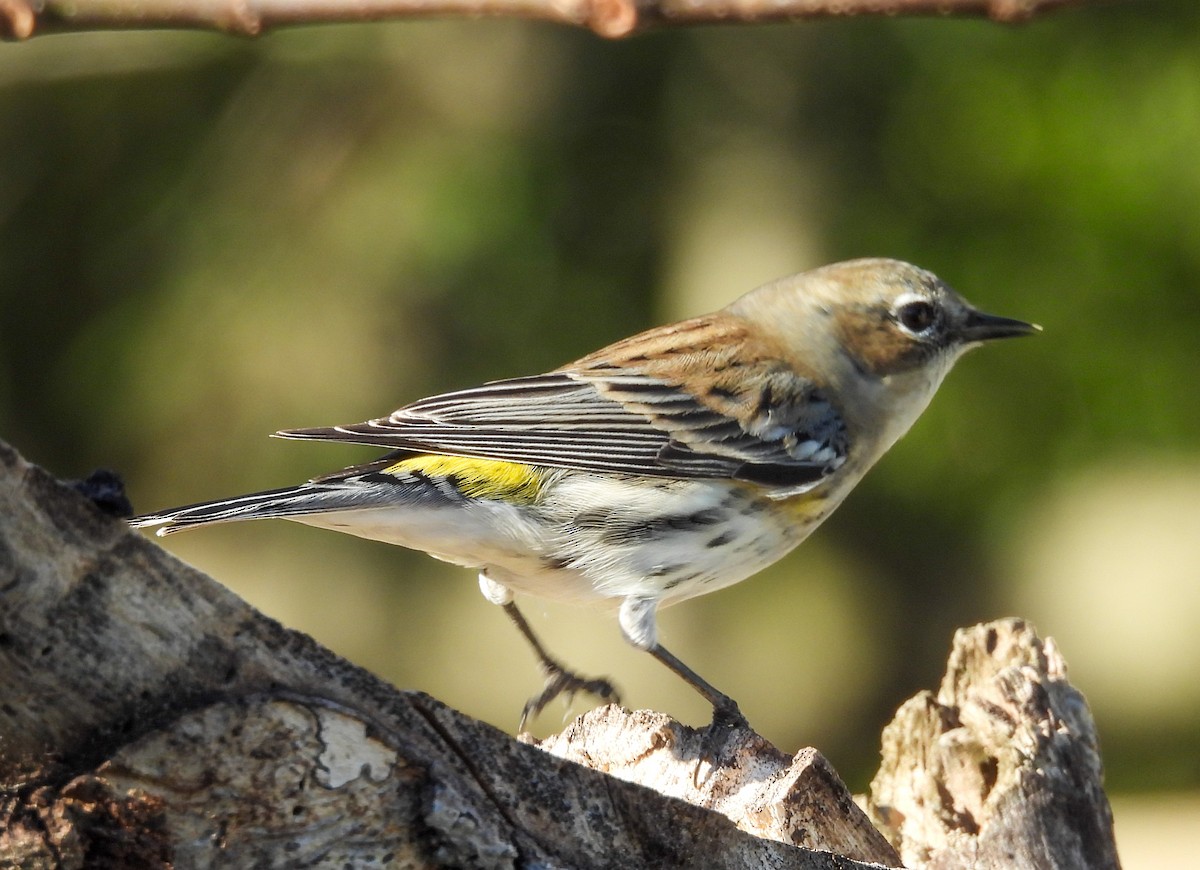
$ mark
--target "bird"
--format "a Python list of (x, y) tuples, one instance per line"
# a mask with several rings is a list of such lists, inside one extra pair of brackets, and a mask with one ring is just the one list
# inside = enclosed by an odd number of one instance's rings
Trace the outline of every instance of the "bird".
[(741, 582), (786, 555), (812, 533), (923, 412), (958, 357), (982, 343), (1038, 332), (1035, 324), (981, 312), (930, 271), (895, 259), (871, 258), (836, 263), (764, 284), (716, 312), (637, 333), (544, 374), (503, 379), (414, 401), (383, 417), (352, 425), (280, 430), (280, 438), (358, 443), (388, 450), (382, 457), (294, 485), (137, 516), (130, 523), (162, 535), (215, 523), (280, 518), (411, 548), (476, 571), (484, 598), (502, 608), (531, 646), (545, 678), (544, 688), (523, 707), (519, 730), (558, 696), (586, 692), (603, 701), (620, 702), (608, 678), (587, 678), (570, 671), (548, 652), (514, 602), (517, 594), (615, 610), (622, 636), (682, 678), (713, 706), (713, 726), (745, 724), (739, 705), (662, 646), (657, 625), (658, 609)]

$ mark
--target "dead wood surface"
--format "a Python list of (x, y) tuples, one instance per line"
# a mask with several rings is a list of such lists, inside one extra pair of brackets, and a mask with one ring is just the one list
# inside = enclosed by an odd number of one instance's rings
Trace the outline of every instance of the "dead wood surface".
[(644, 710), (630, 712), (609, 705), (584, 714), (559, 734), (534, 743), (548, 752), (627, 781), (644, 784), (661, 793), (714, 810), (734, 821), (742, 830), (757, 836), (893, 867), (899, 864), (898, 854), (858, 807), (840, 777), (816, 749), (804, 748), (793, 757), (782, 752), (753, 731), (737, 731), (728, 737), (718, 758), (706, 758), (705, 734), (681, 725), (664, 714)]
[[(750, 731), (733, 731), (717, 749), (697, 731), (648, 711), (594, 710), (538, 745), (528, 745), (414, 692), (399, 691), (258, 613), (212, 579), (184, 565), (0, 443), (0, 867), (398, 866), (402, 867), (855, 868), (898, 864), (897, 854), (852, 800), (838, 776), (814, 749), (787, 756)], [(885, 735), (885, 764), (865, 805), (911, 867), (1116, 867), (1090, 717), (1080, 696), (1069, 687), (1057, 653), (1016, 620), (962, 634), (943, 691), (909, 701)], [(1044, 776), (1048, 758), (1078, 784), (1068, 808), (1056, 780)], [(1084, 864), (1053, 863), (1047, 838), (1069, 843)], [(1030, 860), (1018, 865), (991, 862), (1001, 846)], [(991, 710), (996, 685), (1023, 702)]]
[(1118, 868), (1111, 809), (1103, 789), (1103, 770), (1095, 724), (1082, 694), (1068, 682), (1066, 665), (1052, 638), (1042, 642), (1032, 627), (1021, 619), (1008, 619), (957, 631), (947, 669), (938, 692), (922, 692), (904, 704), (883, 733), (882, 765), (872, 783), (867, 809), (897, 847), (907, 867), (937, 868)]

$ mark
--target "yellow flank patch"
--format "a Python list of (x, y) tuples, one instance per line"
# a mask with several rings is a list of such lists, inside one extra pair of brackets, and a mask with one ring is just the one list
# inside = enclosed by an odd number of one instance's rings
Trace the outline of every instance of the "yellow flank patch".
[(430, 454), (406, 458), (384, 470), (389, 473), (418, 472), (427, 476), (452, 478), (459, 490), (467, 497), (499, 500), (520, 503), (531, 503), (539, 496), (542, 480), (536, 468), (525, 464), (496, 460)]
[(782, 504), (791, 515), (795, 521), (811, 521), (819, 519), (827, 512), (826, 495), (823, 493), (805, 492), (783, 500)]

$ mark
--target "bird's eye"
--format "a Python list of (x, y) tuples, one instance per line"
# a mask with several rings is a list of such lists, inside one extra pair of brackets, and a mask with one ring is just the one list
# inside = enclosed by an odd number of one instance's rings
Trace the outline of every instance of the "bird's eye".
[(895, 313), (899, 322), (906, 330), (916, 334), (924, 333), (938, 321), (938, 312), (933, 304), (924, 300), (915, 300), (901, 305)]

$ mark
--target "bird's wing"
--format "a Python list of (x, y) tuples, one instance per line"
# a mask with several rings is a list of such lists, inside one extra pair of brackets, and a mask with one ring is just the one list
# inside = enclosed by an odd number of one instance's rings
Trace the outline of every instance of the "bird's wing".
[(499, 381), (419, 400), (385, 417), (354, 425), (281, 431), (281, 437), (356, 442), (404, 450), (485, 458), (592, 471), (680, 478), (731, 478), (802, 492), (845, 461), (847, 442), (844, 423), (834, 407), (809, 380), (750, 341), (744, 330), (713, 330), (708, 318), (646, 332), (548, 374)]

